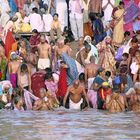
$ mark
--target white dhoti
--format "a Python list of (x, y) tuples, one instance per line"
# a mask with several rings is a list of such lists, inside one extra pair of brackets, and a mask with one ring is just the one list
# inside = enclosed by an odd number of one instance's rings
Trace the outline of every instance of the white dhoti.
[(47, 59), (45, 58), (46, 59), (39, 58), (38, 63), (38, 69), (43, 69), (43, 70), (50, 67), (50, 59), (48, 57)]
[(70, 109), (74, 109), (78, 110), (81, 109), (81, 105), (83, 102), (83, 98), (81, 98), (81, 99), (78, 103), (74, 103), (70, 98), (69, 101), (70, 99), (69, 103), (69, 107)]
[(92, 84), (93, 84), (93, 82), (95, 78), (95, 77), (91, 78), (88, 78), (88, 89), (90, 89)]

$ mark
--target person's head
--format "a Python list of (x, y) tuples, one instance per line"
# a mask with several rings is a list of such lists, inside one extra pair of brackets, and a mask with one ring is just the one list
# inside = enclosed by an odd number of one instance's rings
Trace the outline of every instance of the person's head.
[(76, 88), (78, 88), (80, 83), (79, 80), (75, 80), (73, 84), (74, 88), (78, 89)]
[(96, 20), (96, 16), (95, 13), (91, 13), (93, 12), (89, 13), (89, 19), (92, 21)]
[(106, 44), (110, 44), (112, 39), (111, 38), (110, 36), (107, 36), (105, 39)]
[(57, 21), (59, 16), (56, 12), (53, 16), (53, 20)]
[(14, 22), (16, 22), (18, 20), (18, 16), (16, 15), (14, 15), (11, 20)]
[(84, 40), (84, 44), (83, 44), (85, 48), (85, 52), (88, 53), (91, 51), (91, 47), (86, 40), (85, 42)]
[(51, 40), (50, 43), (51, 46), (55, 46), (55, 41), (53, 40)]
[(17, 105), (17, 104), (21, 106), (23, 106), (24, 102), (22, 97), (18, 96), (14, 98), (14, 104)]
[(102, 67), (101, 67), (97, 70), (97, 74), (100, 76), (104, 77), (105, 75), (105, 69)]
[(40, 96), (42, 100), (45, 96), (46, 94), (46, 89), (44, 88), (42, 88), (38, 91), (40, 91)]
[(62, 37), (58, 39), (57, 44), (59, 48), (63, 47), (64, 45), (64, 37), (63, 39)]
[(106, 71), (105, 74), (105, 75), (108, 79), (111, 75), (111, 72), (110, 71)]
[(90, 57), (90, 62), (93, 63), (95, 63), (95, 57), (93, 56)]
[(80, 37), (78, 41), (78, 45), (80, 46), (84, 46), (83, 45), (84, 38), (82, 37)]
[(15, 34), (15, 37), (14, 37), (16, 41), (18, 41), (22, 38), (21, 37), (19, 34)]
[(31, 0), (26, 0), (26, 4), (30, 5), (31, 4)]
[(134, 36), (131, 41), (131, 46), (135, 48), (136, 47), (138, 46), (138, 39)]
[(39, 4), (41, 0), (33, 0), (35, 1)]
[(125, 39), (130, 38), (130, 32), (129, 31), (125, 31), (124, 35)]
[(129, 54), (127, 53), (123, 53), (122, 58), (122, 60), (126, 61), (129, 57)]
[(17, 54), (15, 52), (11, 52), (11, 60), (14, 60), (12, 61), (17, 60)]
[(53, 80), (53, 76), (52, 73), (46, 73), (45, 78), (48, 82)]
[(86, 35), (88, 36), (85, 36), (84, 41), (88, 41), (86, 42), (91, 43), (92, 40), (90, 36)]
[(46, 38), (45, 34), (41, 34), (40, 36), (40, 40), (41, 44), (44, 44), (46, 42)]
[(137, 50), (135, 53), (135, 57), (138, 58), (140, 58), (140, 50)]
[(34, 7), (33, 9), (32, 7), (32, 12), (34, 13), (38, 13), (38, 8)]
[(79, 76), (79, 81), (85, 81), (85, 74), (83, 73), (82, 72)]
[(32, 32), (33, 36), (34, 36), (38, 35), (38, 31), (35, 29), (33, 29)]
[(20, 68), (22, 74), (23, 73), (29, 72), (28, 71), (28, 69), (27, 64), (23, 63)]
[(123, 3), (125, 2), (120, 1), (119, 6), (120, 9), (124, 9), (125, 4)]
[(139, 94), (140, 96), (140, 82), (136, 82), (134, 86), (134, 88), (136, 92), (136, 94)]
[(51, 68), (47, 68), (45, 69), (46, 73), (46, 74), (51, 73), (52, 73), (52, 69)]

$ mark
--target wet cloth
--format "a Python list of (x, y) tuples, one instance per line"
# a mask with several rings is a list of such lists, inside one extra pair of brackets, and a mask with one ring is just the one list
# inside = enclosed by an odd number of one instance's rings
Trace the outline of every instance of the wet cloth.
[(95, 78), (95, 77), (91, 78), (88, 78), (88, 89), (90, 89), (92, 84), (93, 84), (93, 82)]
[(33, 94), (26, 90), (24, 90), (24, 96), (25, 102), (27, 109), (27, 110), (31, 110), (33, 108), (32, 104), (32, 100), (36, 101), (36, 100), (40, 99), (39, 98), (33, 95)]
[(59, 77), (58, 88), (57, 97), (64, 97), (67, 91), (67, 84), (66, 73), (66, 69), (64, 68), (63, 67), (60, 71), (60, 76), (59, 74), (60, 79)]
[(17, 74), (13, 74), (15, 73), (11, 74), (10, 75), (10, 81), (14, 89), (15, 88), (17, 87)]
[(52, 81), (47, 81), (46, 79), (45, 83), (46, 87), (49, 92), (52, 92), (50, 93), (54, 96), (52, 97), (56, 97), (56, 94), (58, 90), (58, 84)]
[(39, 58), (38, 63), (38, 69), (43, 69), (43, 70), (50, 67), (50, 59), (49, 58), (45, 59)]
[(83, 98), (81, 98), (81, 99), (78, 103), (74, 103), (70, 98), (69, 101), (69, 105), (70, 109), (74, 109), (79, 110), (81, 109), (81, 105), (83, 102)]
[(92, 105), (92, 107), (96, 109), (97, 107), (97, 92), (93, 90), (88, 90), (87, 96)]
[(75, 60), (68, 55), (69, 54), (63, 53), (62, 56), (62, 60), (64, 60), (65, 61), (67, 66), (68, 66), (67, 73), (67, 84), (70, 85), (74, 82), (73, 81), (77, 79), (78, 77), (78, 72)]

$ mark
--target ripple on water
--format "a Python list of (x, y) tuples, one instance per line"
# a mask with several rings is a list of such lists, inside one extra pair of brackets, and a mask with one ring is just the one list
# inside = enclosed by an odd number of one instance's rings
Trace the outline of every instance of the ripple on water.
[(82, 112), (75, 111), (63, 110), (62, 109), (54, 112), (39, 112), (29, 111), (25, 112), (3, 111), (0, 112), (0, 140), (135, 140), (140, 139), (140, 114), (135, 114), (131, 112), (127, 113), (125, 113), (111, 114), (104, 111), (91, 110)]

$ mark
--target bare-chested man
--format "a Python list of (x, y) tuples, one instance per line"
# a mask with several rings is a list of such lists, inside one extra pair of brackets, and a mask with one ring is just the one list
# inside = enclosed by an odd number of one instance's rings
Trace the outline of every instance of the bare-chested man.
[(51, 67), (51, 49), (50, 45), (46, 43), (46, 38), (44, 34), (43, 33), (40, 37), (40, 44), (38, 46), (39, 57), (38, 64), (38, 69), (45, 69), (49, 67)]
[(66, 103), (66, 101), (69, 95), (69, 108), (72, 109), (81, 109), (81, 105), (83, 102), (83, 95), (88, 105), (89, 108), (89, 103), (85, 89), (82, 85), (81, 86), (79, 80), (77, 80), (72, 84), (74, 85), (69, 86), (69, 89), (68, 87), (67, 92), (65, 96), (63, 102), (64, 107)]
[(10, 80), (13, 87), (14, 88), (18, 87), (17, 86), (17, 74), (19, 67), (21, 63), (18, 59), (18, 55), (17, 57), (16, 53), (12, 53), (11, 56), (11, 60), (8, 64), (8, 71), (10, 76)]
[(60, 58), (61, 60), (61, 56), (63, 53), (67, 53), (70, 57), (71, 53), (71, 48), (67, 45), (64, 44), (64, 40), (65, 39), (61, 38), (58, 40), (58, 44), (55, 48), (54, 55), (54, 61), (55, 65), (56, 63)]
[(86, 64), (90, 63), (90, 58), (92, 55), (91, 51), (91, 47), (85, 40), (84, 44), (84, 48), (80, 50), (77, 54), (77, 56), (76, 61), (80, 63), (81, 65), (85, 67)]
[(102, 0), (90, 0), (89, 5), (89, 11), (95, 13), (101, 13), (102, 7)]
[(89, 90), (93, 82), (95, 77), (96, 77), (98, 69), (100, 68), (100, 65), (99, 64), (95, 64), (95, 60), (94, 56), (91, 56), (90, 61), (92, 63), (90, 63), (85, 66), (85, 79), (88, 83), (88, 88)]

